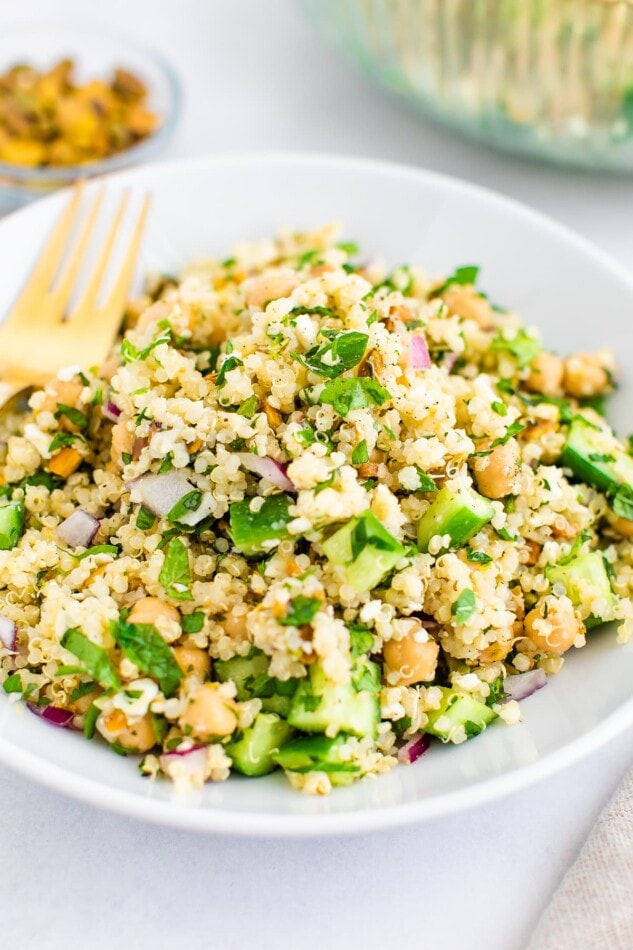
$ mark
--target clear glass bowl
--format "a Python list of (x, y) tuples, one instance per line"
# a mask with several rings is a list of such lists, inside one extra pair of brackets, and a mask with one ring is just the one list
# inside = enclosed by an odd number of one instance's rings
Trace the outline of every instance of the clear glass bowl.
[(444, 122), (486, 142), (513, 151), (575, 166), (633, 171), (633, 0), (300, 0), (318, 28), (356, 60), (376, 80)]
[(43, 24), (37, 27), (23, 26), (0, 33), (0, 74), (17, 63), (26, 63), (41, 68), (49, 68), (62, 58), (68, 57), (74, 61), (76, 78), (80, 82), (110, 75), (114, 67), (121, 66), (138, 76), (148, 87), (148, 107), (159, 116), (160, 123), (155, 132), (131, 148), (102, 160), (72, 166), (33, 168), (0, 162), (0, 214), (6, 213), (38, 197), (65, 186), (80, 178), (92, 177), (156, 157), (167, 145), (179, 116), (181, 95), (179, 81), (170, 66), (156, 53), (137, 44), (134, 40), (99, 24), (82, 25)]

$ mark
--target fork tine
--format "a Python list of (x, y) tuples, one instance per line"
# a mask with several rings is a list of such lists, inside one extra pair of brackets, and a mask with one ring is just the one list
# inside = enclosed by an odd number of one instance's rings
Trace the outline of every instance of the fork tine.
[(97, 300), (105, 274), (129, 199), (129, 192), (125, 191), (121, 198), (110, 229), (105, 239), (101, 253), (86, 286), (83, 294), (70, 318), (71, 319), (87, 314), (96, 310)]
[[(107, 299), (99, 309), (100, 313), (119, 321), (124, 311), (125, 304), (136, 265), (141, 241), (150, 204), (150, 197), (148, 194), (144, 199), (142, 207), (131, 236), (118, 274)], [(85, 304), (83, 299), (77, 309), (78, 321), (93, 319), (96, 308), (96, 294), (100, 286), (98, 284), (93, 295), (88, 301), (89, 306), (84, 310)], [(119, 224), (117, 215), (116, 228)]]
[(80, 181), (73, 188), (73, 192), (65, 208), (60, 216), (29, 277), (27, 283), (13, 308), (12, 312), (28, 307), (31, 301), (36, 301), (42, 297), (50, 285), (58, 267), (75, 221), (85, 182)]
[(62, 317), (72, 294), (79, 270), (84, 258), (102, 203), (106, 187), (102, 186), (93, 202), (79, 237), (73, 249), (71, 257), (67, 262), (61, 275), (51, 294), (52, 302), (52, 315), (51, 322), (56, 321)]

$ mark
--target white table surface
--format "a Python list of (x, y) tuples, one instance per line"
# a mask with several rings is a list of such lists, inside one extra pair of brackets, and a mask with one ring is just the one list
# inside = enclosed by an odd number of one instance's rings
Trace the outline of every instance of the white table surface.
[[(384, 947), (397, 944), (452, 950), (521, 950), (539, 914), (630, 761), (633, 729), (589, 759), (529, 790), (453, 818), (403, 830), (347, 839), (255, 842), (198, 836), (138, 823), (59, 797), (0, 767), (0, 945), (51, 950), (178, 947), (223, 950)], [(425, 166), (462, 176), (526, 201), (577, 229), (629, 266), (633, 266), (633, 181), (601, 178), (534, 165), (484, 150), (426, 123), (372, 87), (314, 36), (291, 0), (109, 0), (108, 5), (82, 0), (22, 0), (21, 5), (0, 4), (0, 30), (18, 19), (96, 17), (138, 34), (170, 56), (180, 72), (187, 97), (172, 155), (280, 149), (324, 151), (381, 157)]]

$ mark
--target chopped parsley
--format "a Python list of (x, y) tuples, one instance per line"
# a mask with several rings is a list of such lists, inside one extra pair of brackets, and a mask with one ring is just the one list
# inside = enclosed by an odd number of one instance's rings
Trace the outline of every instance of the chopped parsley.
[(110, 630), (115, 640), (125, 654), (142, 672), (158, 681), (161, 691), (168, 697), (175, 693), (183, 677), (183, 673), (178, 665), (170, 648), (152, 624), (134, 624), (120, 619), (111, 623)]
[(228, 372), (238, 367), (243, 366), (243, 361), (237, 357), (232, 355), (226, 357), (223, 361), (217, 376), (216, 385), (218, 389), (222, 389), (226, 382), (226, 376)]
[(49, 445), (49, 452), (52, 453), (59, 449), (72, 446), (77, 440), (83, 441), (83, 438), (78, 434), (62, 432), (58, 432)]
[(178, 524), (189, 512), (196, 511), (200, 506), (204, 494), (199, 490), (195, 489), (183, 496), (168, 513), (167, 518), (172, 524)]
[(611, 496), (611, 507), (615, 514), (628, 520), (633, 520), (633, 488), (626, 484), (619, 486)]
[(242, 403), (237, 411), (237, 414), (246, 418), (252, 418), (257, 410), (259, 402), (257, 395), (253, 395), (248, 398)]
[(191, 583), (191, 577), (188, 548), (179, 538), (172, 538), (166, 548), (165, 559), (159, 575), (159, 581), (168, 596), (179, 601), (188, 601), (194, 599), (190, 589)]
[(517, 361), (519, 368), (522, 369), (528, 366), (542, 350), (541, 342), (534, 337), (529, 335), (525, 329), (520, 328), (513, 337), (507, 338), (502, 331), (493, 339), (490, 348), (493, 351), (510, 353)]
[(437, 486), (434, 480), (423, 471), (419, 466), (415, 465), (416, 472), (419, 480), (418, 487), (414, 490), (425, 492), (437, 492), (438, 490)]
[(477, 265), (465, 265), (457, 268), (451, 275), (449, 275), (442, 284), (437, 287), (433, 288), (432, 295), (439, 296), (447, 290), (450, 286), (455, 285), (467, 286), (476, 284), (480, 269)]
[(64, 404), (58, 403), (54, 418), (59, 419), (63, 416), (68, 419), (73, 425), (82, 430), (88, 427), (88, 417), (81, 411), (73, 407)]
[(332, 405), (335, 411), (342, 416), (346, 416), (350, 411), (382, 405), (391, 398), (390, 392), (372, 378), (367, 377), (355, 378), (336, 379), (326, 384), (318, 399), (318, 403)]
[(451, 604), (451, 613), (457, 626), (462, 625), (468, 621), (472, 615), (476, 612), (477, 606), (475, 595), (471, 589), (467, 588), (462, 591), (457, 599)]
[(19, 672), (15, 672), (6, 678), (3, 684), (3, 688), (6, 693), (22, 693), (23, 691), (21, 676)]
[(369, 453), (366, 440), (362, 440), (353, 450), (352, 455), (352, 463), (355, 465), (359, 465), (367, 463), (369, 459)]
[(117, 690), (121, 688), (121, 683), (114, 667), (108, 655), (106, 650), (90, 641), (78, 628), (71, 628), (65, 632), (61, 640), (61, 645), (80, 660), (90, 676), (106, 689), (112, 689)]
[(286, 615), (278, 620), (281, 625), (299, 627), (310, 623), (319, 611), (323, 602), (319, 599), (302, 595), (298, 595), (291, 599), (288, 608)]
[(203, 629), (205, 617), (203, 612), (198, 611), (191, 614), (186, 614), (182, 616), (181, 624), (183, 633), (188, 634), (198, 633)]
[(124, 363), (128, 363), (145, 360), (157, 347), (164, 343), (170, 343), (172, 339), (172, 333), (169, 327), (165, 332), (145, 348), (139, 350), (130, 340), (126, 338), (122, 341), (120, 350)]
[(345, 332), (326, 330), (321, 330), (321, 335), (327, 337), (328, 343), (313, 346), (301, 357), (295, 354), (296, 358), (316, 374), (330, 379), (334, 379), (359, 364), (364, 355), (369, 338), (366, 334), (355, 331)]
[(474, 550), (471, 546), (467, 546), (466, 551), (466, 556), (468, 561), (481, 564), (486, 565), (492, 562), (493, 558), (489, 555), (483, 552)]
[(507, 408), (506, 404), (500, 401), (492, 401), (491, 407), (495, 413), (503, 417), (507, 415)]
[(108, 544), (101, 544), (89, 548), (80, 554), (71, 554), (77, 560), (82, 560), (93, 555), (104, 554), (109, 554), (116, 558), (120, 554), (120, 549), (116, 545)]
[(136, 526), (141, 530), (148, 531), (154, 526), (156, 519), (154, 514), (149, 509), (142, 505), (141, 506), (137, 514), (136, 521)]

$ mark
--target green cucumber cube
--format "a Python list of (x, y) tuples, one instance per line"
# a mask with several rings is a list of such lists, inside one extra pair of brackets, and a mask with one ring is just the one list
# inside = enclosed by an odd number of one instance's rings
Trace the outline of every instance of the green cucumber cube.
[(497, 714), (484, 703), (467, 694), (460, 693), (450, 689), (442, 687), (442, 698), (439, 709), (428, 712), (428, 723), (424, 731), (439, 738), (445, 742), (451, 741), (459, 729), (458, 735), (462, 734), (461, 726), (464, 730), (466, 738), (471, 738), (481, 733), (490, 722), (497, 718)]
[(418, 547), (423, 553), (427, 552), (430, 541), (435, 536), (449, 535), (451, 539), (450, 547), (454, 548), (462, 546), (493, 518), (495, 512), (492, 503), (473, 489), (468, 487), (457, 491), (444, 487), (438, 494), (418, 523)]
[(330, 562), (343, 567), (347, 583), (356, 591), (363, 592), (373, 589), (394, 569), (398, 562), (406, 553), (404, 546), (385, 529), (371, 511), (366, 511), (359, 517), (353, 519), (337, 531), (323, 543), (323, 551)]
[(16, 547), (23, 533), (25, 516), (25, 509), (22, 501), (8, 501), (0, 507), (0, 550), (10, 550)]
[(585, 626), (589, 628), (614, 619), (615, 598), (601, 552), (593, 551), (576, 557), (567, 564), (552, 565), (546, 568), (546, 576), (552, 585), (561, 584), (565, 589), (566, 594), (575, 606), (581, 606), (598, 598), (605, 604), (600, 616), (591, 615), (585, 619)]
[[(310, 666), (308, 677), (301, 680), (293, 697), (288, 719), (291, 725), (305, 732), (344, 732), (360, 737), (375, 737), (379, 720), (380, 710), (378, 694), (380, 686), (380, 677), (375, 663), (364, 659), (370, 671), (360, 675), (354, 667), (349, 682), (335, 684), (328, 680), (320, 663), (316, 662)], [(355, 681), (361, 689), (354, 686)]]
[(247, 776), (261, 776), (273, 771), (277, 764), (274, 758), (293, 734), (293, 729), (286, 721), (273, 713), (262, 712), (255, 719), (251, 726), (243, 730), (240, 737), (226, 746), (226, 751), (231, 759), (236, 770)]
[(258, 511), (251, 510), (251, 504), (255, 499), (248, 499), (232, 504), (229, 511), (230, 532), (235, 548), (247, 557), (259, 555), (270, 551), (278, 541), (288, 537), (287, 525), (292, 518), (288, 511), (291, 501), (289, 496), (281, 494), (266, 497)]
[(292, 740), (272, 756), (273, 760), (286, 771), (303, 774), (314, 771), (326, 772), (333, 786), (348, 785), (361, 776), (361, 766), (343, 754), (348, 737), (342, 735), (332, 739), (322, 736), (301, 737)]

